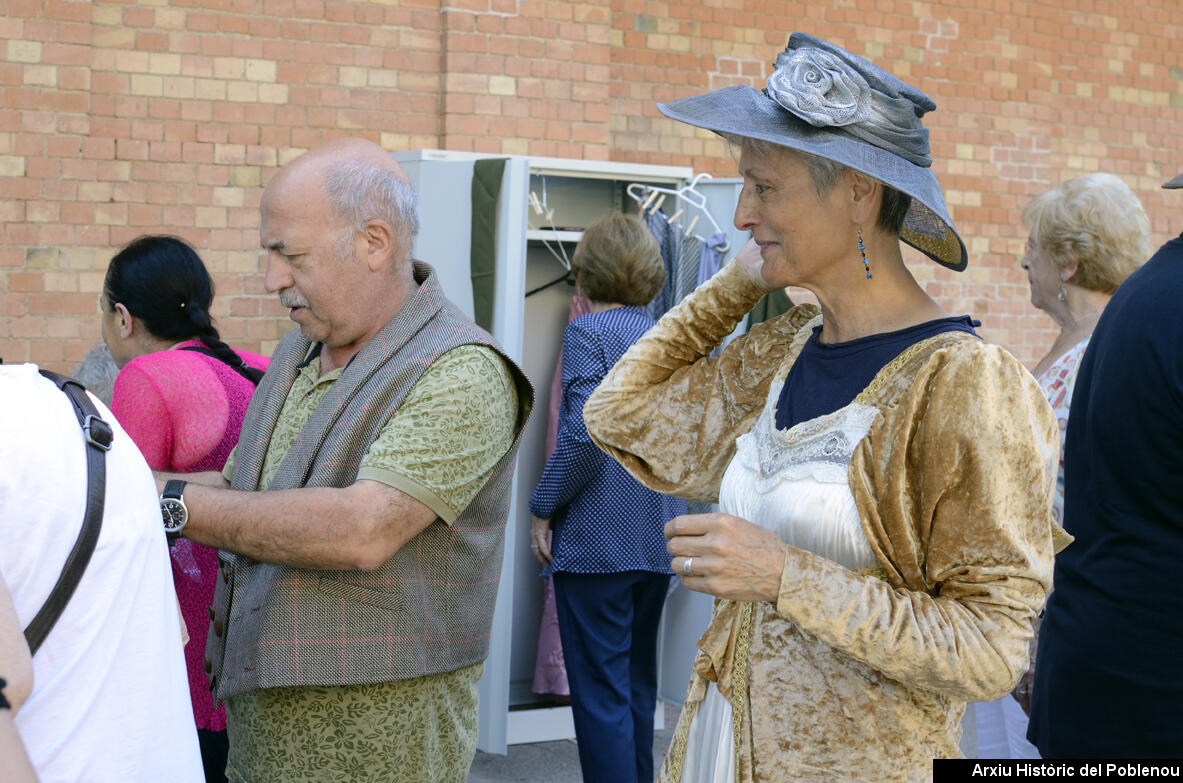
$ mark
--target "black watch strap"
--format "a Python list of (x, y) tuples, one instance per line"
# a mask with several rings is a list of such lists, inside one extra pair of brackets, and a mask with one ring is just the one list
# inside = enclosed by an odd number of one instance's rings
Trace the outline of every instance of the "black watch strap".
[(173, 479), (166, 482), (161, 496), (163, 498), (167, 498), (182, 499), (183, 491), (187, 483), (185, 480)]
[[(167, 499), (179, 501), (183, 506), (183, 492), (187, 482), (183, 480), (175, 479), (171, 479), (166, 482), (160, 497), (162, 502), (162, 510), (163, 508), (163, 501)], [(184, 525), (179, 530), (170, 530), (166, 528), (166, 540), (170, 547), (181, 537)]]

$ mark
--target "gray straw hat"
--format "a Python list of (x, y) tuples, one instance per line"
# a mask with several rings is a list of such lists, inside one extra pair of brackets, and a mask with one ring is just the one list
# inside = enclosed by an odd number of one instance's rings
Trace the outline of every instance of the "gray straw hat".
[(1180, 174), (1162, 185), (1162, 188), (1169, 189), (1176, 189), (1183, 188), (1183, 174)]
[(951, 221), (939, 183), (930, 168), (928, 133), (919, 119), (937, 106), (926, 95), (866, 60), (808, 34), (794, 32), (762, 92), (748, 86), (735, 86), (657, 106), (669, 118), (721, 134), (761, 140), (829, 159), (874, 178), (912, 197), (900, 238), (944, 266), (959, 272), (967, 267), (967, 251)]

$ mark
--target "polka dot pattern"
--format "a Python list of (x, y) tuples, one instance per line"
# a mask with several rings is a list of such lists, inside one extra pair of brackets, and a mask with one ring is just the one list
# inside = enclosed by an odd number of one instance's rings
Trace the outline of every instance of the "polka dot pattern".
[(637, 570), (671, 574), (663, 529), (665, 522), (686, 511), (686, 501), (650, 491), (629, 475), (622, 467), (595, 446), (587, 432), (582, 415), (584, 403), (616, 362), (655, 322), (636, 307), (623, 307), (579, 316), (568, 325), (563, 334), (562, 397), (555, 450), (549, 458), (529, 504), (533, 515), (553, 519), (552, 566), (543, 572), (606, 573)]

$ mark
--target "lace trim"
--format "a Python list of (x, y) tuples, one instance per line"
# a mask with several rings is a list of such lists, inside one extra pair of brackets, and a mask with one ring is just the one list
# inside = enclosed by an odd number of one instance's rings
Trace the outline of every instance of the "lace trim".
[(825, 483), (844, 483), (854, 450), (867, 433), (878, 414), (878, 409), (855, 402), (831, 413), (798, 424), (786, 431), (775, 429), (773, 414), (779, 393), (770, 398), (752, 431), (737, 439), (737, 450), (744, 466), (757, 472), (756, 489), (762, 493), (769, 491), (781, 481), (812, 478)]
[(741, 602), (740, 607), (739, 629), (737, 637), (731, 687), (733, 738), (737, 778), (742, 777), (740, 770), (743, 765), (744, 738), (748, 716), (749, 659), (754, 617), (754, 604), (750, 602)]

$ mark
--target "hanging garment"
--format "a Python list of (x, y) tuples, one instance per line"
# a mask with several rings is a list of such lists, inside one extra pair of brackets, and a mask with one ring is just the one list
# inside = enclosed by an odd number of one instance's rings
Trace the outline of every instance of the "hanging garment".
[[(559, 632), (552, 577), (543, 577), (543, 604), (532, 689), (534, 693), (569, 697), (570, 693)], [(561, 346), (550, 388), (545, 454), (548, 459), (555, 447), (562, 392), (561, 374), (562, 352)], [(571, 300), (568, 322), (590, 311), (590, 302), (582, 295), (574, 295)]]
[(674, 291), (677, 278), (677, 265), (680, 259), (682, 237), (678, 228), (670, 224), (666, 215), (658, 209), (643, 218), (656, 239), (664, 262), (667, 278), (662, 289), (649, 305), (643, 308), (644, 312), (655, 320), (659, 320), (661, 316), (675, 304)]
[(708, 280), (720, 269), (722, 265), (726, 236), (722, 231), (711, 237), (703, 243), (701, 258), (699, 262), (697, 284), (700, 285)]
[(496, 158), (475, 161), (471, 190), (472, 208), (470, 254), (470, 275), (472, 283), (474, 321), (485, 330), (492, 330), (495, 281), (496, 210), (504, 168), (507, 158)]
[(697, 287), (700, 264), (704, 249), (704, 242), (696, 236), (682, 237), (674, 291), (674, 304), (679, 302)]

